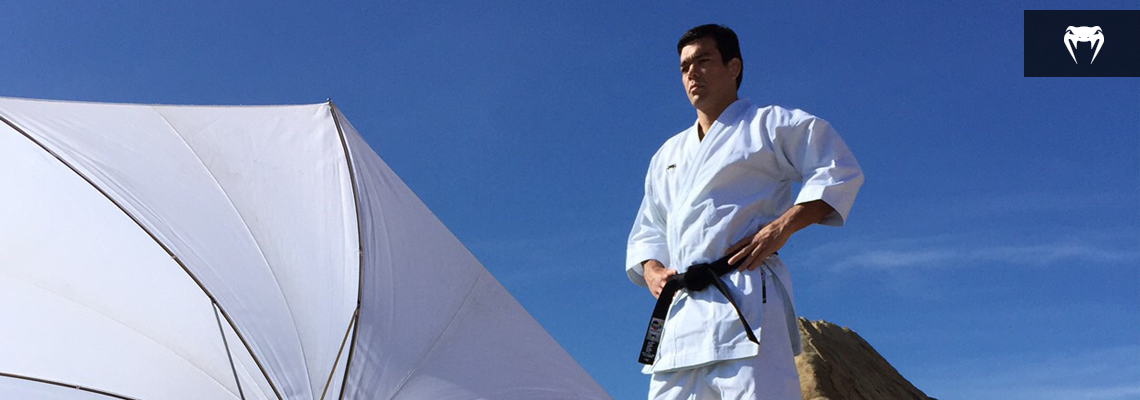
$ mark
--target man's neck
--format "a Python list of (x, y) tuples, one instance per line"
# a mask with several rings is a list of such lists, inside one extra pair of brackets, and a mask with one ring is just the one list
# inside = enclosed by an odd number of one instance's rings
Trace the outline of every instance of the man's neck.
[(703, 109), (699, 108), (697, 110), (698, 122), (698, 139), (702, 140), (713, 122), (719, 117), (728, 106), (735, 102), (738, 98), (734, 95), (733, 97)]

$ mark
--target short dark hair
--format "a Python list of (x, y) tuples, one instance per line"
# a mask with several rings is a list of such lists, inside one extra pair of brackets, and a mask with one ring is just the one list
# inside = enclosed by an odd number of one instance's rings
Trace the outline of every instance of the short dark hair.
[[(711, 37), (714, 41), (722, 57), (722, 63), (726, 64), (733, 58), (740, 59), (743, 66), (743, 62), (740, 50), (738, 38), (734, 31), (725, 26), (716, 24), (707, 24), (692, 28), (685, 32), (677, 43), (678, 56), (684, 47), (693, 42), (706, 37)], [(743, 68), (742, 68), (736, 79), (737, 89), (741, 85), (743, 73)]]

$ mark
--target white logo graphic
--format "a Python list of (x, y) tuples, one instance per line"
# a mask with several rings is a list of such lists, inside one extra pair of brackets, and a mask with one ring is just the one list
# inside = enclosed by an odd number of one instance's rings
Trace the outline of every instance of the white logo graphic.
[(1090, 64), (1094, 61), (1104, 43), (1104, 37), (1099, 26), (1088, 27), (1084, 26), (1079, 27), (1069, 26), (1064, 37), (1065, 43), (1075, 63), (1078, 63), (1075, 57), (1074, 51), (1078, 42), (1089, 42), (1094, 50), (1094, 55)]

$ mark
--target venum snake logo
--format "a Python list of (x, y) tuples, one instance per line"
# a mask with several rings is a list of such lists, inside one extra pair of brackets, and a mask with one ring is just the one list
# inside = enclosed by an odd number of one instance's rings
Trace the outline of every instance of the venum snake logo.
[(1075, 63), (1079, 64), (1074, 53), (1078, 43), (1083, 42), (1089, 42), (1094, 52), (1093, 57), (1090, 64), (1094, 61), (1099, 52), (1103, 48), (1104, 40), (1104, 36), (1100, 27), (1096, 26), (1091, 27), (1083, 26), (1077, 27), (1069, 26), (1064, 37), (1065, 44)]

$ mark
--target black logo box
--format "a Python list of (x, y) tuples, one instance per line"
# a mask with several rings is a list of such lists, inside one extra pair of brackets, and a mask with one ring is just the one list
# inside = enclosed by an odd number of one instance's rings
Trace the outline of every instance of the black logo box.
[[(1024, 10), (1024, 77), (1140, 77), (1140, 10)], [(1100, 26), (1104, 38), (1101, 49), (1092, 63), (1094, 52), (1091, 42), (1074, 42), (1076, 48), (1072, 56), (1066, 48), (1069, 44), (1064, 40), (1066, 29), (1070, 27)], [(1075, 54), (1076, 62), (1072, 59)]]

